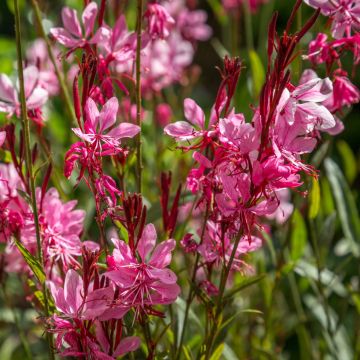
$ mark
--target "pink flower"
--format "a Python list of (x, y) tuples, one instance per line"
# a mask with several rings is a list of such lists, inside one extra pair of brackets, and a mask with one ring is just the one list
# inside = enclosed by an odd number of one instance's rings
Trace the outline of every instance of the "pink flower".
[(294, 208), (294, 206), (290, 201), (290, 192), (289, 190), (285, 188), (286, 189), (277, 190), (276, 193), (277, 196), (280, 201), (280, 205), (279, 206), (273, 214), (267, 215), (267, 218), (270, 219), (275, 220), (276, 223), (280, 225), (286, 222), (293, 212)]
[(184, 39), (191, 41), (205, 41), (209, 39), (212, 35), (212, 31), (211, 27), (206, 24), (207, 18), (207, 14), (204, 10), (199, 10), (189, 9), (186, 5), (185, 0), (173, 0), (171, 1), (163, 1), (162, 5), (165, 7), (168, 12), (175, 20), (177, 29), (181, 34)]
[(153, 224), (149, 224), (144, 227), (142, 235), (137, 245), (137, 250), (138, 258), (124, 241), (113, 239), (115, 247), (112, 255), (107, 258), (109, 270), (105, 275), (119, 287), (122, 303), (127, 306), (133, 306), (143, 308), (147, 305), (164, 304), (168, 304), (175, 301), (180, 292), (180, 288), (176, 283), (177, 277), (171, 270), (167, 268), (171, 261), (171, 254), (176, 244), (175, 240), (171, 239), (164, 241), (155, 247), (157, 235)]
[[(84, 125), (84, 130), (77, 128), (72, 129), (76, 135), (86, 142), (91, 145), (93, 151), (100, 154), (101, 156), (114, 155), (121, 151), (120, 144), (120, 139), (133, 137), (140, 131), (140, 127), (136, 125), (128, 123), (122, 123), (116, 126), (115, 125), (119, 104), (117, 98), (113, 97), (107, 101), (100, 112), (99, 111), (94, 101), (90, 98), (86, 101), (85, 109), (86, 119)], [(111, 131), (107, 129), (112, 128)]]
[(345, 36), (347, 37), (351, 36), (351, 32), (352, 28), (357, 32), (360, 28), (360, 3), (355, 0), (304, 0), (305, 3), (315, 8), (320, 8), (323, 15), (332, 17), (333, 21), (332, 28), (332, 34), (334, 38), (339, 39)]
[(220, 119), (219, 124), (220, 138), (221, 142), (235, 148), (243, 154), (247, 154), (253, 151), (258, 150), (260, 143), (260, 139), (257, 134), (255, 128), (250, 124), (245, 122), (244, 114), (230, 114), (229, 118)]
[(163, 39), (169, 36), (171, 28), (175, 25), (175, 20), (170, 16), (168, 12), (164, 7), (159, 4), (154, 3), (150, 3), (147, 7), (144, 17), (147, 18), (148, 24), (148, 32), (154, 40), (158, 38)]
[(164, 127), (170, 123), (171, 118), (173, 114), (171, 107), (167, 104), (165, 103), (161, 103), (156, 106), (155, 113), (155, 119), (160, 126), (163, 127)]
[[(98, 44), (99, 48), (105, 52), (106, 60), (109, 62), (115, 59), (119, 64), (127, 63), (135, 58), (137, 41), (136, 37), (136, 33), (128, 31), (125, 16), (121, 15), (117, 20), (113, 28), (106, 27), (106, 31), (98, 31), (93, 40)], [(142, 47), (144, 47), (148, 44), (145, 37), (142, 42)]]
[(4, 143), (6, 139), (6, 132), (4, 131), (0, 131), (0, 146), (1, 148)]
[[(124, 355), (129, 352), (136, 351), (139, 347), (141, 342), (139, 337), (135, 336), (129, 336), (131, 337), (126, 337), (120, 340), (120, 341), (114, 350), (113, 349), (112, 355), (109, 359), (117, 358)], [(101, 347), (107, 355), (111, 350), (107, 335), (105, 333), (101, 323), (97, 321), (95, 324), (96, 327), (95, 330), (97, 341), (100, 343)]]
[[(195, 139), (201, 137), (207, 136), (211, 136), (211, 131), (205, 130), (205, 115), (203, 111), (195, 101), (189, 98), (184, 100), (184, 109), (185, 117), (189, 122), (180, 121), (170, 124), (165, 127), (164, 132), (168, 135), (175, 138), (178, 141), (182, 141)], [(209, 128), (214, 124), (213, 117), (209, 124)]]
[[(35, 66), (31, 65), (24, 69), (24, 75), (25, 95), (27, 108), (29, 112), (35, 112), (41, 108), (46, 102), (48, 98), (48, 92), (39, 85), (39, 71)], [(11, 116), (14, 114), (18, 117), (20, 117), (21, 111), (21, 107), (19, 99), (19, 84), (15, 87), (7, 75), (1, 73), (0, 78), (0, 112), (4, 112)]]
[[(96, 2), (90, 2), (83, 11), (82, 16), (83, 30), (79, 22), (77, 11), (73, 9), (66, 7), (62, 9), (61, 15), (64, 28), (61, 27), (51, 28), (50, 33), (58, 42), (66, 47), (71, 49), (83, 47), (88, 43), (94, 43), (95, 37), (91, 38), (93, 34), (95, 22), (98, 10)], [(97, 31), (100, 33), (105, 31), (105, 28), (101, 28)], [(99, 38), (99, 34), (97, 34), (95, 38)]]
[(285, 89), (279, 102), (277, 113), (278, 119), (284, 118), (289, 125), (298, 124), (305, 124), (309, 127), (316, 128), (322, 130), (328, 129), (335, 126), (335, 121), (333, 116), (325, 106), (320, 104), (331, 96), (333, 91), (333, 87), (331, 82), (328, 78), (324, 79), (312, 78), (307, 81), (306, 80), (300, 81), (301, 84), (292, 91)]
[[(207, 263), (215, 263), (217, 267), (223, 263), (227, 264), (229, 261), (234, 247), (233, 240), (230, 239), (229, 234), (221, 235), (221, 225), (208, 220), (206, 227), (206, 230), (202, 244), (198, 246), (198, 251)], [(232, 268), (240, 271), (244, 262), (241, 258), (243, 255), (256, 250), (262, 246), (262, 242), (259, 238), (252, 236), (250, 242), (248, 236), (243, 236), (240, 240), (236, 251), (234, 260), (232, 264)]]
[(108, 308), (111, 304), (113, 297), (113, 291), (111, 287), (101, 288), (91, 291), (88, 289), (84, 289), (84, 284), (82, 279), (76, 271), (71, 269), (67, 271), (63, 288), (57, 286), (51, 282), (48, 283), (50, 287), (51, 292), (54, 299), (57, 310), (67, 317), (86, 320), (92, 320), (102, 315)]
[(40, 196), (41, 192), (38, 188), (37, 193), (40, 211), (39, 216), (46, 264), (50, 266), (54, 262), (61, 262), (65, 269), (72, 265), (77, 265), (76, 257), (80, 256), (82, 245), (80, 239), (80, 235), (83, 230), (83, 224), (85, 216), (85, 211), (74, 209), (78, 201), (74, 200), (64, 203), (60, 199), (58, 192), (55, 188), (50, 188), (45, 194), (40, 203)]
[(359, 102), (360, 100), (360, 90), (351, 82), (346, 73), (340, 70), (334, 74), (333, 89), (334, 89), (332, 98), (327, 100), (325, 104), (332, 112), (338, 111), (345, 107), (348, 107)]

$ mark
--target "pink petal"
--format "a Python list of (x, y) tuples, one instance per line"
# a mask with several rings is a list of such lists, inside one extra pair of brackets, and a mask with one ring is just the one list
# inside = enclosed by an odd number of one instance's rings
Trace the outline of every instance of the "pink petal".
[(189, 140), (194, 138), (200, 135), (190, 124), (184, 121), (178, 121), (178, 122), (171, 124), (167, 125), (164, 129), (165, 134), (171, 136), (180, 140)]
[(119, 319), (123, 318), (126, 313), (130, 310), (130, 307), (122, 306), (113, 306), (115, 307), (110, 307), (101, 314), (98, 319), (101, 321), (105, 321), (113, 319)]
[(148, 272), (151, 278), (160, 280), (162, 283), (167, 284), (172, 284), (176, 283), (177, 279), (177, 277), (175, 273), (169, 269), (157, 269), (156, 268), (148, 270)]
[[(24, 69), (24, 77), (25, 95), (26, 99), (30, 96), (34, 89), (37, 83), (39, 76), (39, 72), (37, 67), (32, 65)], [(17, 81), (17, 86), (19, 89), (19, 81)]]
[(336, 122), (333, 115), (331, 114), (329, 110), (322, 105), (317, 104), (312, 102), (307, 102), (309, 103), (298, 104), (297, 109), (306, 114), (304, 119), (304, 116), (303, 119), (307, 124), (310, 120), (306, 118), (306, 115), (308, 115), (315, 118), (320, 120), (320, 124), (316, 124), (318, 129), (325, 130), (331, 128), (333, 128), (336, 124)]
[(114, 352), (113, 355), (115, 357), (121, 356), (129, 352), (134, 351), (139, 348), (141, 342), (139, 337), (133, 336), (131, 337), (127, 337), (121, 340)]
[(157, 236), (156, 230), (154, 225), (152, 224), (147, 224), (144, 228), (142, 235), (139, 241), (137, 246), (137, 250), (142, 260), (145, 262), (146, 257), (149, 253), (154, 247), (156, 242)]
[(51, 35), (61, 44), (69, 48), (74, 48), (72, 47), (80, 46), (81, 42), (77, 39), (72, 38), (69, 32), (63, 28), (52, 28), (50, 31)]
[(87, 38), (92, 33), (94, 26), (98, 9), (96, 3), (94, 2), (90, 2), (86, 7), (83, 12), (82, 16), (82, 20), (84, 25), (85, 31), (85, 37)]
[(253, 236), (251, 236), (251, 242), (249, 242), (249, 240), (248, 236), (245, 236), (241, 238), (241, 239), (237, 249), (237, 253), (242, 254), (254, 251), (258, 249), (262, 246), (262, 241), (260, 238)]
[(107, 101), (103, 107), (100, 113), (99, 120), (99, 124), (100, 128), (99, 132), (101, 133), (105, 130), (112, 126), (116, 122), (116, 118), (119, 106), (118, 101), (116, 97), (113, 97)]
[(99, 121), (99, 116), (100, 114), (96, 104), (92, 99), (93, 98), (88, 98), (85, 105), (86, 121), (88, 121), (91, 123), (94, 130), (96, 129)]
[(113, 290), (110, 286), (105, 288), (101, 288), (89, 293), (86, 299), (82, 316), (85, 319), (94, 319), (99, 316), (108, 308), (113, 297)]
[(96, 320), (95, 325), (95, 332), (96, 338), (99, 343), (100, 344), (102, 349), (107, 353), (108, 353), (110, 349), (110, 345), (106, 335), (100, 322)]
[(48, 286), (50, 289), (50, 291), (55, 302), (55, 305), (58, 310), (66, 314), (68, 309), (67, 303), (66, 303), (64, 295), (64, 291), (62, 288), (58, 287), (52, 282), (50, 282), (52, 281), (48, 282)]
[(29, 110), (34, 109), (40, 108), (45, 104), (48, 99), (48, 93), (45, 89), (38, 87), (34, 89), (34, 90), (26, 101), (26, 104)]
[(62, 10), (61, 15), (64, 27), (69, 33), (79, 38), (82, 38), (82, 32), (80, 24), (77, 15), (77, 11), (68, 7), (64, 7)]
[(7, 102), (12, 103), (16, 102), (16, 91), (11, 81), (7, 75), (1, 73), (0, 78), (0, 100)]
[(292, 96), (301, 101), (321, 102), (325, 100), (331, 96), (333, 91), (332, 81), (328, 78), (325, 79), (315, 78), (297, 87), (292, 94)]
[(6, 132), (4, 131), (0, 131), (0, 147), (4, 144), (6, 137)]
[(81, 294), (83, 293), (83, 282), (79, 274), (75, 270), (70, 269), (67, 273), (65, 278), (64, 287), (64, 297), (68, 306), (71, 308), (74, 313), (79, 309), (83, 301)]
[(139, 126), (129, 123), (121, 123), (113, 129), (109, 131), (107, 135), (113, 137), (117, 139), (126, 138), (131, 138), (138, 134), (139, 133), (141, 129)]
[(171, 261), (171, 257), (172, 257), (171, 253), (174, 249), (176, 245), (176, 241), (173, 239), (171, 239), (164, 241), (155, 247), (154, 251), (148, 264), (157, 268), (163, 268), (169, 265)]
[(109, 278), (111, 280), (117, 285), (123, 288), (126, 288), (132, 286), (135, 280), (136, 276), (136, 271), (132, 269), (124, 268), (119, 269), (121, 270), (116, 270), (110, 271), (105, 273), (105, 276)]
[(191, 123), (198, 126), (200, 129), (204, 129), (205, 125), (205, 115), (203, 111), (197, 104), (194, 100), (188, 98), (184, 100), (184, 108), (185, 118)]

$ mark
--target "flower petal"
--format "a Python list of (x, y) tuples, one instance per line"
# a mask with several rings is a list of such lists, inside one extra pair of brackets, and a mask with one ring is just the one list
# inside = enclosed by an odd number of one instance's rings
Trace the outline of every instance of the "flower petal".
[(58, 42), (66, 47), (71, 48), (78, 46), (80, 46), (81, 41), (72, 37), (68, 31), (63, 28), (57, 27), (59, 28), (51, 28), (50, 33)]
[(156, 230), (154, 225), (152, 224), (147, 224), (144, 228), (142, 235), (138, 243), (137, 248), (139, 254), (142, 260), (145, 262), (146, 257), (149, 253), (154, 247), (156, 242), (157, 236)]
[(122, 339), (119, 344), (115, 350), (113, 354), (114, 357), (118, 357), (123, 355), (129, 352), (134, 351), (139, 348), (141, 342), (139, 337), (133, 336), (129, 337), (127, 337)]
[(79, 38), (82, 38), (82, 32), (80, 24), (78, 18), (76, 9), (72, 9), (68, 7), (64, 7), (62, 10), (61, 15), (63, 24), (65, 29), (71, 34)]
[(166, 134), (179, 140), (189, 140), (201, 135), (190, 125), (190, 124), (184, 121), (179, 121), (172, 124), (167, 125), (164, 129), (165, 134)]
[(153, 266), (157, 268), (163, 268), (169, 265), (171, 261), (171, 257), (172, 257), (171, 253), (174, 249), (176, 245), (176, 241), (174, 239), (171, 239), (164, 241), (158, 245), (156, 247), (153, 252), (153, 253), (149, 262), (149, 265)]
[(82, 20), (84, 25), (85, 31), (85, 36), (87, 39), (93, 30), (96, 17), (98, 11), (97, 4), (94, 2), (90, 2), (86, 7), (83, 12), (82, 15)]
[(126, 138), (131, 138), (138, 134), (141, 130), (139, 126), (129, 123), (122, 123), (120, 124), (110, 131), (109, 131), (107, 135), (113, 137), (117, 139)]
[(100, 127), (99, 132), (102, 133), (116, 122), (116, 118), (119, 106), (117, 97), (113, 97), (107, 101), (104, 105), (100, 113), (99, 118), (99, 125)]
[(81, 294), (82, 294), (83, 290), (83, 282), (79, 274), (75, 270), (70, 269), (67, 273), (65, 278), (64, 287), (64, 297), (67, 304), (74, 314), (80, 307), (83, 301)]
[(204, 129), (205, 125), (205, 115), (203, 111), (195, 101), (189, 98), (188, 98), (184, 100), (184, 108), (185, 118), (191, 123), (198, 126), (200, 129)]

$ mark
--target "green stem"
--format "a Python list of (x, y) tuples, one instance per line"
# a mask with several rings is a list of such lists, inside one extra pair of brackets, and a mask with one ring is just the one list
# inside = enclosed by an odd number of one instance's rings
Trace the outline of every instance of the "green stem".
[[(23, 125), (25, 148), (25, 159), (26, 169), (29, 177), (30, 185), (31, 206), (33, 211), (37, 246), (37, 258), (44, 269), (44, 264), (39, 223), (38, 211), (36, 202), (35, 181), (33, 173), (31, 153), (30, 142), (30, 126), (27, 114), (23, 68), (23, 62), (21, 42), (20, 12), (19, 11), (18, 0), (14, 0), (15, 16), (15, 25), (16, 41), (17, 53), (18, 73), (20, 89), (21, 114)], [(43, 285), (43, 292), (45, 307), (45, 315), (49, 317), (49, 311), (47, 293), (45, 282)], [(49, 358), (54, 359), (52, 335), (53, 334), (47, 333), (47, 337), (49, 346)]]
[[(197, 252), (192, 274), (190, 285), (189, 293), (187, 298), (185, 311), (183, 324), (181, 332), (179, 345), (177, 349), (175, 359), (178, 360), (180, 359), (182, 351), (182, 347), (184, 339), (186, 326), (187, 324), (190, 308), (190, 306), (194, 298), (194, 285), (198, 268), (200, 257), (199, 253)], [(200, 240), (200, 244), (202, 243), (204, 236), (207, 222), (209, 215), (209, 210), (207, 206), (202, 228)]]
[(78, 124), (73, 107), (72, 103), (66, 83), (64, 77), (60, 71), (54, 55), (52, 50), (51, 43), (48, 37), (45, 32), (42, 22), (41, 14), (39, 6), (37, 0), (31, 0), (32, 5), (40, 33), (41, 37), (43, 38), (46, 43), (49, 56), (52, 63), (61, 88), (62, 92), (64, 96), (65, 104), (68, 112), (71, 117), (73, 123)]
[(245, 14), (244, 19), (245, 21), (246, 43), (248, 51), (253, 50), (254, 48), (253, 32), (252, 25), (252, 15), (250, 9), (249, 0), (244, 1), (244, 12)]
[[(136, 95), (136, 121), (137, 125), (141, 128), (141, 91), (141, 50), (142, 22), (143, 4), (143, 0), (137, 0), (137, 30), (136, 28), (137, 36), (136, 61), (136, 83), (135, 87)], [(142, 154), (141, 147), (142, 143), (141, 138), (141, 129), (136, 138), (137, 167), (137, 192), (141, 194), (142, 186), (142, 167), (143, 169), (142, 160)]]
[(223, 304), (222, 302), (227, 280), (229, 275), (234, 258), (242, 235), (242, 231), (240, 229), (235, 239), (234, 244), (228, 264), (224, 264), (223, 270), (221, 276), (219, 291), (215, 308), (215, 313), (213, 323), (210, 330), (210, 334), (208, 338), (205, 343), (206, 343), (205, 352), (205, 360), (210, 359), (211, 355), (211, 351), (216, 338), (216, 336), (219, 326), (219, 320), (223, 310)]

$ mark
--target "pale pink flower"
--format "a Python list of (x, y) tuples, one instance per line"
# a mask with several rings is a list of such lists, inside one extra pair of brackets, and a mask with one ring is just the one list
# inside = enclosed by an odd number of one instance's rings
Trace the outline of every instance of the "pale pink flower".
[(276, 223), (280, 225), (286, 222), (289, 218), (293, 212), (294, 208), (294, 206), (291, 202), (289, 189), (285, 188), (275, 191), (275, 192), (280, 202), (279, 206), (274, 213), (266, 216), (268, 219), (275, 220)]
[[(83, 11), (82, 18), (83, 30), (80, 24), (77, 11), (68, 7), (63, 7), (61, 14), (63, 25), (65, 27), (58, 27), (50, 29), (50, 34), (61, 44), (68, 48), (72, 49), (82, 47), (89, 43), (93, 43), (101, 36), (98, 34), (92, 38), (93, 35), (95, 22), (98, 10), (96, 2), (90, 2)], [(98, 31), (100, 33), (106, 31), (102, 26)]]
[[(229, 261), (234, 248), (234, 240), (231, 240), (228, 234), (222, 236), (221, 231), (221, 225), (208, 220), (202, 244), (198, 246), (198, 251), (207, 263), (215, 263), (218, 267), (222, 264), (226, 265)], [(250, 242), (248, 236), (242, 236), (235, 252), (235, 257), (232, 264), (232, 269), (240, 271), (244, 263), (243, 259), (241, 257), (250, 252), (252, 252), (258, 249), (262, 246), (262, 240), (252, 235)]]
[(113, 290), (111, 287), (101, 288), (91, 291), (87, 291), (90, 289), (84, 289), (84, 284), (82, 279), (78, 273), (75, 270), (71, 269), (67, 271), (63, 288), (56, 286), (53, 282), (48, 282), (57, 310), (64, 316), (77, 319), (88, 320), (92, 320), (101, 316), (104, 312), (110, 306), (113, 299)]
[(163, 39), (168, 37), (170, 33), (170, 30), (174, 27), (175, 21), (170, 15), (166, 9), (162, 5), (154, 3), (147, 4), (147, 9), (144, 15), (148, 22), (148, 32), (154, 40), (158, 38)]
[[(61, 261), (62, 265), (67, 269), (71, 265), (77, 264), (76, 257), (80, 256), (82, 247), (80, 236), (83, 230), (83, 223), (86, 214), (84, 210), (76, 210), (77, 201), (73, 200), (63, 204), (60, 198), (58, 192), (54, 187), (47, 191), (43, 197), (42, 202), (40, 202), (41, 191), (37, 188), (37, 194), (39, 205), (39, 218), (43, 242), (43, 250), (46, 264), (50, 265), (53, 261), (57, 262)], [(21, 234), (23, 238), (26, 235)]]
[(161, 103), (156, 106), (155, 113), (155, 119), (160, 126), (163, 127), (164, 127), (170, 123), (171, 118), (173, 114), (171, 107), (167, 104), (165, 103)]
[(6, 132), (4, 131), (0, 131), (0, 146), (1, 148), (4, 143), (6, 139)]
[[(36, 66), (30, 65), (24, 69), (24, 81), (26, 104), (28, 111), (38, 111), (45, 104), (48, 99), (48, 92), (39, 85), (39, 72)], [(21, 113), (21, 105), (19, 99), (19, 85), (18, 81), (15, 87), (8, 76), (4, 74), (0, 74), (0, 112), (4, 112), (11, 116), (14, 114), (19, 117)]]
[(171, 270), (167, 268), (171, 261), (171, 253), (174, 249), (176, 244), (175, 240), (171, 239), (164, 241), (156, 246), (157, 233), (153, 224), (149, 224), (144, 227), (143, 233), (137, 245), (137, 253), (139, 257), (138, 259), (130, 248), (124, 241), (115, 239), (113, 240), (115, 247), (112, 255), (107, 259), (109, 270), (105, 275), (119, 287), (122, 303), (127, 306), (143, 307), (147, 305), (164, 304), (168, 304), (175, 301), (180, 292), (180, 288), (176, 283), (177, 277)]
[(320, 8), (323, 15), (332, 17), (333, 21), (332, 26), (332, 34), (334, 38), (339, 39), (345, 36), (347, 37), (351, 36), (352, 29), (359, 32), (360, 26), (360, 3), (356, 0), (304, 0), (305, 3), (315, 8)]
[(129, 123), (122, 123), (115, 126), (117, 114), (119, 106), (117, 98), (113, 97), (106, 102), (100, 112), (99, 111), (95, 102), (90, 98), (86, 101), (85, 109), (86, 119), (84, 125), (84, 130), (77, 128), (73, 128), (74, 133), (84, 141), (92, 146), (92, 150), (98, 153), (102, 156), (109, 155), (114, 155), (120, 151), (121, 151), (120, 145), (121, 139), (134, 137), (140, 130), (139, 126)]
[[(97, 43), (100, 49), (103, 50), (106, 57), (106, 61), (110, 62), (114, 59), (120, 64), (130, 64), (129, 60), (134, 60), (136, 53), (136, 43), (137, 45), (136, 33), (128, 31), (125, 16), (121, 15), (117, 20), (113, 28), (106, 26), (103, 27), (105, 30), (97, 32), (93, 40), (93, 41)], [(148, 42), (146, 36), (143, 36), (142, 47), (146, 46)]]
[[(183, 141), (195, 139), (201, 137), (211, 136), (214, 131), (209, 131), (205, 129), (205, 115), (203, 111), (200, 107), (194, 100), (188, 98), (184, 100), (184, 110), (185, 118), (189, 121), (180, 121), (170, 124), (165, 127), (164, 132), (168, 135), (175, 138), (178, 141)], [(214, 118), (211, 118), (210, 120), (209, 129), (214, 123)]]
[[(37, 67), (39, 72), (38, 79), (38, 85), (43, 88), (52, 96), (59, 94), (59, 82), (57, 77), (52, 63), (49, 57), (47, 48), (45, 40), (39, 38), (35, 40), (31, 46), (27, 50), (26, 54), (26, 58), (28, 63)], [(56, 55), (57, 66), (61, 69), (61, 62)], [(55, 54), (59, 54), (59, 50), (53, 46), (53, 50)]]
[(350, 80), (345, 73), (340, 71), (340, 72), (335, 73), (333, 83), (333, 97), (324, 104), (333, 112), (340, 110), (345, 107), (348, 107), (354, 104), (357, 104), (360, 100), (360, 91)]

